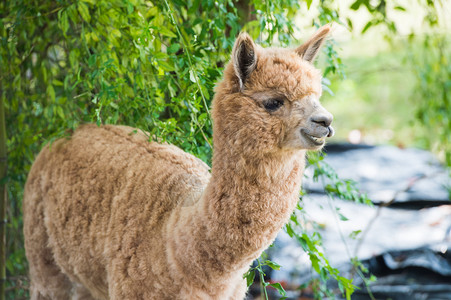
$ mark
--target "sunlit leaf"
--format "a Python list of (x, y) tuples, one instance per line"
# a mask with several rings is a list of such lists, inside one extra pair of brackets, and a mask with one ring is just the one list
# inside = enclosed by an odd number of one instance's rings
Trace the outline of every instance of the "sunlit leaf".
[(269, 286), (275, 288), (281, 296), (286, 296), (286, 292), (280, 283), (276, 282), (278, 283), (273, 283), (269, 284)]
[(79, 2), (77, 7), (80, 14), (85, 21), (89, 23), (91, 19), (88, 6), (83, 2)]
[(280, 270), (281, 266), (274, 262), (275, 261), (266, 260), (264, 263), (272, 269), (275, 270)]

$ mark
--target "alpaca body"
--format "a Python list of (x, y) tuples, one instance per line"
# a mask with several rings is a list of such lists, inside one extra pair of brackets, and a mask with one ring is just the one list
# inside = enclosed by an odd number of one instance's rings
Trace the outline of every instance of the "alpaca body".
[(333, 134), (332, 117), (318, 102), (321, 92), (321, 74), (311, 63), (330, 29), (324, 27), (306, 43), (294, 50), (260, 48), (247, 34), (240, 35), (235, 43), (231, 62), (226, 67), (223, 80), (217, 87), (212, 109), (214, 150), (211, 175), (205, 163), (174, 146), (148, 142), (146, 134), (130, 127), (83, 125), (68, 139), (61, 139), (41, 151), (30, 172), (24, 193), (24, 230), (26, 254), (30, 264), (31, 290), (32, 299), (211, 299), (243, 299), (247, 290), (243, 275), (250, 265), (272, 242), (295, 208), (303, 173), (306, 150), (318, 150), (325, 144), (325, 138)]
[[(223, 178), (228, 182), (214, 184), (211, 193), (218, 194), (217, 201), (203, 202), (202, 195), (210, 179), (208, 168), (204, 163), (174, 146), (149, 143), (147, 136), (130, 127), (84, 125), (68, 140), (60, 140), (40, 153), (30, 172), (26, 190), (26, 198), (33, 190), (33, 196), (24, 202), (26, 245), (29, 261), (43, 261), (31, 267), (34, 285), (50, 291), (50, 299), (63, 299), (85, 288), (94, 299), (109, 299), (109, 295), (115, 295), (114, 299), (242, 299), (246, 290), (243, 275), (247, 268), (275, 236), (282, 225), (277, 210), (288, 216), (297, 200), (297, 190), (290, 186), (280, 188), (274, 185), (274, 177), (263, 177), (251, 184), (242, 177)], [(303, 157), (301, 152), (292, 162), (292, 167), (281, 173), (290, 184), (298, 186), (302, 175)], [(264, 204), (272, 203), (275, 216), (260, 216), (259, 200), (262, 196), (267, 200)], [(241, 204), (229, 203), (222, 192), (226, 192), (229, 198), (235, 197), (234, 193), (245, 195)], [(238, 246), (244, 242), (243, 235), (248, 236), (248, 253), (242, 254)], [(284, 189), (292, 191), (291, 199), (278, 200), (285, 193)], [(50, 282), (63, 284), (55, 287), (54, 292), (46, 285)], [(261, 235), (255, 233), (256, 226), (252, 222), (260, 223)], [(225, 184), (236, 189), (222, 189)], [(97, 182), (109, 182), (104, 187)], [(213, 203), (224, 207), (209, 207)], [(51, 277), (39, 276), (46, 273)]]
[[(98, 299), (108, 299), (109, 289), (127, 289), (126, 277), (115, 287), (108, 284), (114, 274), (126, 274), (135, 286), (140, 283), (156, 298), (165, 298), (157, 291), (163, 287), (166, 291), (182, 288), (168, 276), (160, 275), (173, 273), (166, 261), (166, 245), (160, 242), (166, 238), (165, 226), (170, 212), (178, 205), (192, 205), (198, 200), (210, 177), (207, 166), (196, 158), (173, 146), (147, 142), (148, 138), (142, 133), (133, 133), (133, 128), (128, 127), (84, 125), (68, 140), (60, 140), (41, 152), (31, 170), (27, 184), (24, 206), (27, 255), (31, 261), (45, 259), (49, 263), (36, 268), (31, 267), (32, 277), (38, 279), (52, 264), (73, 282), (81, 283)], [(116, 299), (146, 299), (153, 298), (145, 294), (140, 297), (129, 293), (126, 297), (118, 291)], [(44, 277), (43, 287), (53, 279)], [(160, 247), (149, 247), (153, 243)], [(32, 192), (31, 200), (27, 198)], [(60, 276), (56, 271), (54, 275)]]

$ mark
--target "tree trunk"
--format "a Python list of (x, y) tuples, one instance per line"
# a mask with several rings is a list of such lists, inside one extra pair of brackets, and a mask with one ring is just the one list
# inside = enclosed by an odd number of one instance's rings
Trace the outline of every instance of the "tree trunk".
[(7, 162), (6, 134), (5, 123), (4, 102), (3, 97), (0, 100), (0, 300), (4, 300), (5, 298), (6, 268), (5, 270), (6, 256), (6, 211), (7, 195), (6, 184)]

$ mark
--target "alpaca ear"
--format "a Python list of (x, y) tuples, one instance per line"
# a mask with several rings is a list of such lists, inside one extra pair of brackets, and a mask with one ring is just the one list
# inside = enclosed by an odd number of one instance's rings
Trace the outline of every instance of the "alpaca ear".
[(255, 69), (257, 62), (256, 46), (254, 42), (250, 36), (246, 33), (241, 33), (235, 42), (232, 53), (232, 60), (235, 73), (239, 80), (240, 90), (243, 90), (245, 81), (249, 76), (251, 72)]
[(331, 29), (330, 25), (325, 25), (318, 30), (309, 40), (300, 46), (295, 50), (305, 61), (313, 62), (319, 51), (323, 45)]

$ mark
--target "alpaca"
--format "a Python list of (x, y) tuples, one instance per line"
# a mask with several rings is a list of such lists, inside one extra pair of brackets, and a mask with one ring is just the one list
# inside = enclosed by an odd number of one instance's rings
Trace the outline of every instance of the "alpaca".
[(29, 261), (32, 299), (244, 299), (247, 288), (243, 275), (253, 261), (273, 242), (277, 233), (287, 221), (297, 202), (304, 167), (306, 150), (319, 150), (333, 133), (331, 114), (320, 105), (321, 75), (312, 63), (330, 30), (329, 25), (319, 29), (306, 43), (295, 49), (261, 48), (245, 32), (239, 35), (233, 48), (231, 61), (225, 68), (223, 81), (218, 84), (212, 106), (214, 152), (211, 173), (208, 166), (193, 156), (172, 145), (149, 142), (147, 134), (131, 127), (87, 124), (79, 127), (69, 139), (61, 139), (43, 149), (32, 166), (25, 188), (24, 203), (24, 227), (26, 255)]

